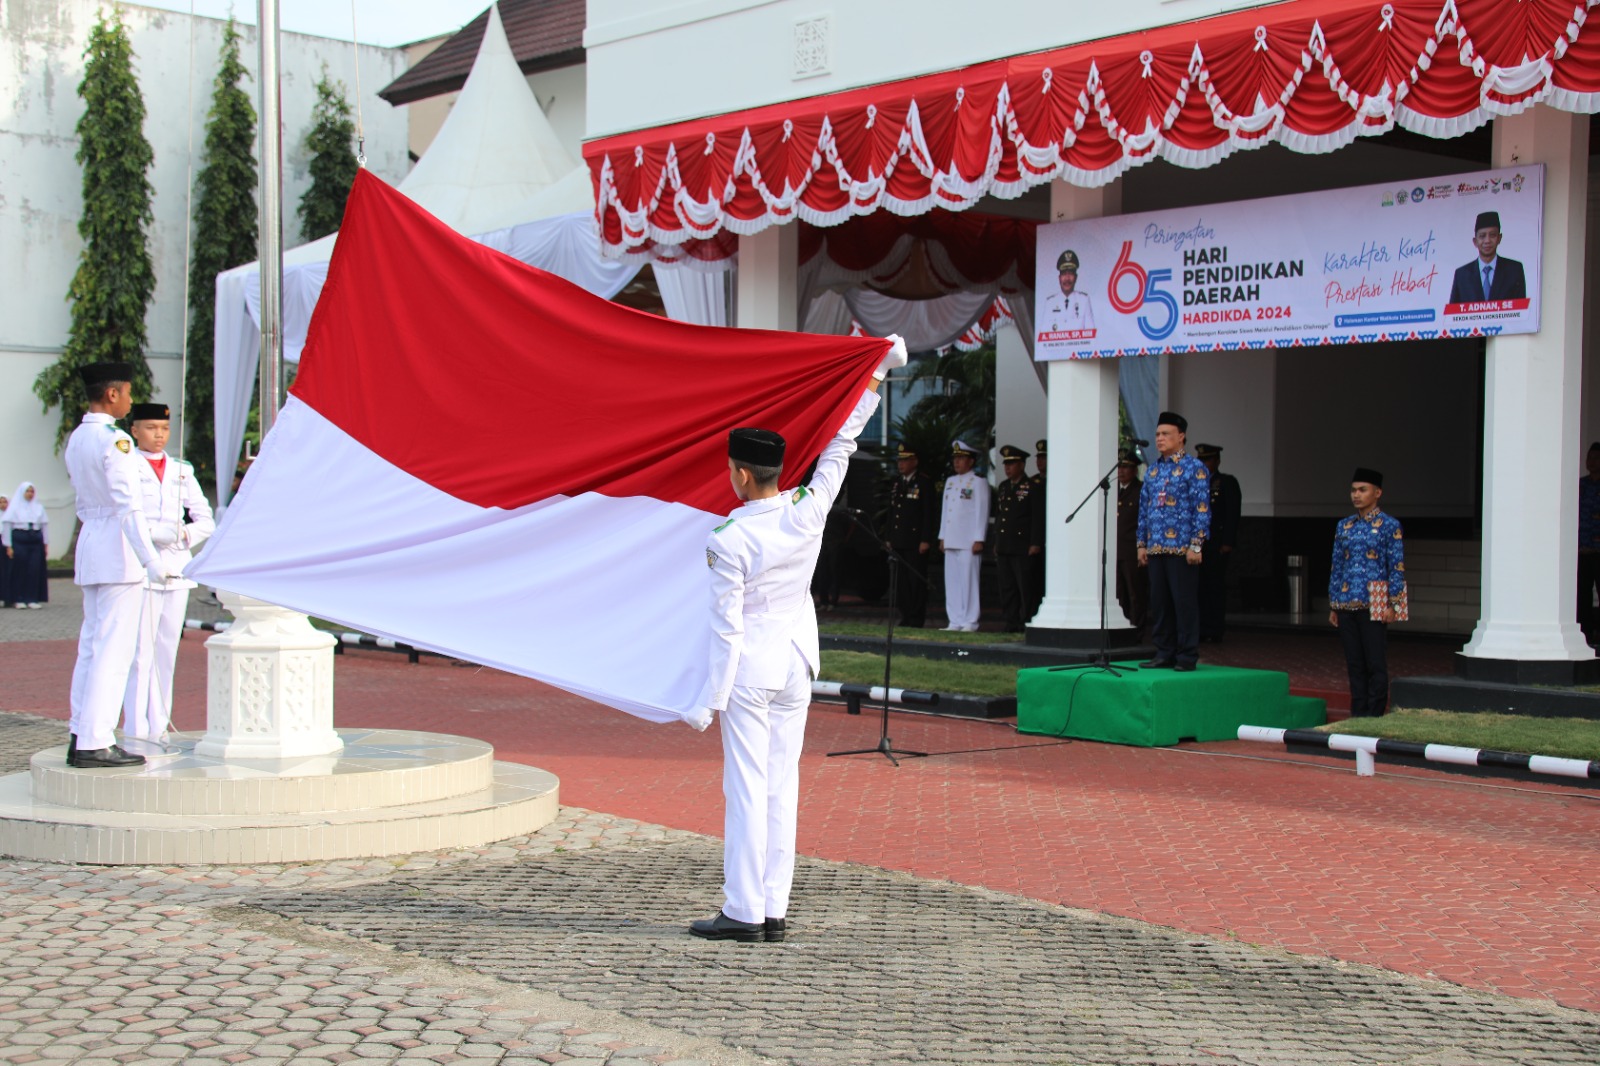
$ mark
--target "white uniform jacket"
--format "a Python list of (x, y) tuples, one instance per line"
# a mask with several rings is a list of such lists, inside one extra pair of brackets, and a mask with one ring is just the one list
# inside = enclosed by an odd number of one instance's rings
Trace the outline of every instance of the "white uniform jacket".
[(970, 550), (973, 544), (987, 540), (991, 492), (988, 482), (973, 471), (966, 474), (952, 475), (946, 480), (944, 487), (939, 537), (944, 543), (945, 550)]
[(110, 415), (90, 411), (70, 437), (63, 456), (76, 496), (76, 513), (82, 524), (75, 556), (75, 582), (80, 585), (142, 583), (146, 580), (145, 568), (157, 555), (144, 519), (132, 438), (116, 427)]
[(768, 499), (748, 501), (712, 532), (707, 541), (707, 562), (710, 569), (712, 627), (709, 674), (703, 706), (715, 711), (725, 710), (733, 686), (782, 689), (789, 677), (793, 647), (802, 653), (814, 678), (820, 668), (817, 622), (809, 587), (819, 554), (823, 529), (856, 447), (855, 440), (879, 404), (876, 392), (865, 391), (844, 425), (823, 450), (810, 484)]
[(1095, 330), (1095, 325), (1091, 302), (1086, 294), (1075, 291), (1069, 295), (1063, 295), (1058, 292), (1046, 298), (1044, 302), (1044, 314), (1040, 316), (1044, 330), (1049, 332)]
[[(213, 514), (188, 462), (167, 456), (163, 477), (158, 478), (145, 453), (137, 450), (137, 468), (142, 508), (150, 535), (169, 574), (180, 574), (192, 557), (191, 549), (202, 543), (215, 529)], [(194, 588), (197, 583), (184, 578), (175, 578), (164, 585), (154, 587), (166, 590)], [(192, 522), (184, 523), (184, 510), (189, 512)]]

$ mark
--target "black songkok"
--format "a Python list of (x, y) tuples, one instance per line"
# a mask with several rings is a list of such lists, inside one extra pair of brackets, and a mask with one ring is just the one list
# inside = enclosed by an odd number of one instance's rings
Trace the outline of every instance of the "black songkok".
[(739, 428), (730, 431), (728, 454), (731, 459), (753, 466), (766, 467), (782, 467), (787, 443), (781, 435), (773, 431), (756, 428)]
[(103, 363), (86, 365), (78, 369), (80, 378), (86, 390), (90, 390), (115, 382), (132, 382), (134, 378), (133, 366), (127, 363)]
[(1352, 476), (1352, 483), (1367, 483), (1381, 489), (1383, 485), (1383, 474), (1379, 471), (1369, 468), (1362, 467), (1355, 470)]
[(1169, 411), (1165, 411), (1158, 416), (1157, 425), (1170, 425), (1175, 427), (1181, 432), (1186, 433), (1188, 424), (1186, 419), (1182, 416), (1174, 412)]
[(1500, 217), (1497, 211), (1486, 211), (1479, 214), (1476, 219), (1474, 230), (1476, 232), (1488, 227), (1499, 229), (1501, 225)]
[(170, 411), (168, 405), (160, 403), (141, 403), (132, 405), (127, 419), (130, 423), (141, 420), (170, 420)]

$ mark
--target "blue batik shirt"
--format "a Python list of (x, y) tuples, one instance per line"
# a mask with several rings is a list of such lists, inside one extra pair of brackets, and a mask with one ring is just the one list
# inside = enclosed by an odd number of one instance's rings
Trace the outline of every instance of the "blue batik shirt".
[(1580, 480), (1579, 505), (1579, 535), (1578, 546), (1580, 551), (1600, 552), (1600, 480), (1585, 477)]
[(1334, 610), (1364, 610), (1372, 606), (1373, 595), (1402, 611), (1407, 601), (1402, 523), (1393, 517), (1375, 509), (1366, 517), (1356, 514), (1340, 520), (1336, 528), (1329, 588), (1330, 607)]
[(1209, 534), (1211, 521), (1210, 472), (1202, 461), (1181, 451), (1173, 456), (1160, 458), (1149, 467), (1141, 490), (1136, 545), (1151, 554), (1182, 554), (1189, 550), (1199, 551)]

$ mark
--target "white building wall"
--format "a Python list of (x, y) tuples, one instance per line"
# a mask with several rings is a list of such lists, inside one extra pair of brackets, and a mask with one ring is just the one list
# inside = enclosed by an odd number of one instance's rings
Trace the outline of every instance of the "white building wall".
[[(65, 298), (82, 247), (76, 229), (81, 209), (81, 170), (74, 157), (82, 102), (76, 93), (84, 71), (83, 51), (103, 0), (7, 0), (0, 8), (0, 99), (8, 104), (0, 114), (0, 285), (0, 493), (8, 493), (22, 478), (37, 481), (55, 530), (53, 552), (64, 550), (72, 527), (72, 491), (53, 443), (58, 411), (45, 415), (31, 389), (35, 376), (57, 358), (69, 332), (70, 308)], [(145, 133), (153, 148), (154, 221), (147, 233), (158, 282), (146, 321), (157, 398), (176, 406), (181, 395), (181, 354), (186, 320), (184, 293), (189, 138), (192, 131), (197, 168), (225, 24), (217, 19), (193, 19), (192, 111), (189, 98), (191, 21), (187, 15), (130, 5), (124, 9), (147, 113)], [(285, 226), (286, 244), (299, 244), (296, 208), (310, 181), (304, 139), (323, 66), (353, 94), (356, 67), (349, 42), (285, 33), (282, 37)], [(368, 167), (392, 183), (408, 172), (406, 115), (371, 94), (406, 69), (401, 50), (362, 46), (360, 65)], [(258, 45), (254, 27), (242, 25), (241, 58), (250, 70), (256, 69)], [(254, 217), (239, 222), (254, 229)]]
[[(815, 0), (588, 0), (585, 37), (590, 73), (588, 136), (595, 137), (885, 82), (1258, 6), (1271, 0), (1123, 0), (1119, 3), (1092, 3), (1085, 0), (999, 0), (983, 5), (927, 5), (901, 0), (861, 0), (849, 4)], [(827, 41), (826, 73), (796, 78), (796, 23), (824, 22)], [(671, 77), (652, 76), (669, 69)]]

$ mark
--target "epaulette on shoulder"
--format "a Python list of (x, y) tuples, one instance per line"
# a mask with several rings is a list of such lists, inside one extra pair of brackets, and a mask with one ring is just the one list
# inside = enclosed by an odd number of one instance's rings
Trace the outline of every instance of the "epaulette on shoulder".
[(713, 534), (719, 533), (735, 523), (736, 518), (730, 517), (723, 523), (715, 527), (712, 531)]

